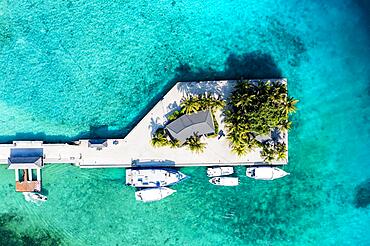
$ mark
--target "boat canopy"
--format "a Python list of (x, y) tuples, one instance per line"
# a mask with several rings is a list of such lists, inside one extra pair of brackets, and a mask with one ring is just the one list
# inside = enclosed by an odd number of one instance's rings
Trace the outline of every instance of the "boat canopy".
[(273, 178), (273, 174), (274, 170), (273, 168), (255, 168), (254, 171), (254, 178), (259, 179), (271, 179)]

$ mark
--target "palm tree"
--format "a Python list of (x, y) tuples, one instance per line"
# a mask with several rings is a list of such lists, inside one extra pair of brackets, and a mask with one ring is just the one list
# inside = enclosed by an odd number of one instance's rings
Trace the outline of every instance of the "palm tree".
[(288, 131), (290, 128), (291, 130), (292, 122), (288, 120), (283, 121), (280, 125), (280, 127), (283, 131), (284, 130)]
[(182, 115), (180, 111), (174, 111), (173, 113), (167, 116), (167, 118), (169, 121), (173, 121), (180, 117)]
[(199, 102), (199, 97), (195, 96), (196, 97), (191, 97), (183, 99), (181, 103), (180, 102), (181, 109), (181, 113), (185, 113), (188, 114), (196, 112), (200, 109), (201, 106)]
[(210, 103), (211, 108), (214, 110), (219, 110), (225, 107), (226, 103), (225, 101), (221, 99), (217, 99), (212, 97), (212, 99)]
[(296, 112), (296, 104), (300, 101), (298, 100), (297, 100), (292, 97), (288, 97), (287, 100), (285, 107), (285, 110), (287, 114), (293, 113)]
[(286, 159), (286, 152), (278, 152), (277, 155), (277, 160), (282, 160)]
[(212, 98), (206, 95), (203, 96), (200, 96), (198, 99), (199, 104), (200, 106), (200, 110), (205, 110), (213, 107), (211, 106), (212, 102)]
[[(296, 111), (296, 104), (298, 101), (291, 97), (287, 98), (287, 91), (286, 84), (272, 81), (260, 81), (256, 82), (240, 81), (235, 87), (231, 95), (228, 104), (228, 109), (224, 111), (225, 119), (224, 121), (227, 129), (227, 138), (230, 142), (230, 145), (234, 152), (240, 155), (247, 153), (247, 151), (256, 147), (262, 147), (261, 155), (265, 157), (268, 162), (274, 159), (280, 154), (275, 150), (274, 145), (269, 143), (263, 144), (259, 143), (255, 138), (259, 135), (268, 135), (274, 128), (278, 128), (282, 130), (287, 130), (291, 127), (291, 123), (288, 119), (288, 114)], [(284, 150), (281, 150), (280, 157), (283, 157)]]
[(286, 155), (287, 151), (286, 144), (284, 143), (277, 143), (275, 146), (276, 156), (277, 154), (277, 160), (284, 159), (286, 159)]
[(173, 148), (177, 148), (181, 147), (180, 141), (176, 139), (171, 139), (169, 142), (170, 147)]
[(250, 150), (254, 148), (260, 147), (261, 145), (261, 144), (258, 140), (253, 137), (254, 138), (252, 138), (247, 141), (247, 148)]
[(151, 144), (155, 147), (163, 147), (169, 145), (169, 140), (168, 142), (167, 136), (163, 128), (159, 128), (154, 134), (152, 137), (151, 142)]
[(272, 140), (265, 140), (267, 141), (263, 141), (261, 144), (262, 147), (261, 156), (264, 157), (264, 161), (269, 162), (270, 162), (275, 159), (275, 152), (273, 142)]
[(206, 144), (201, 142), (200, 139), (200, 137), (198, 135), (194, 134), (194, 135), (187, 139), (185, 143), (186, 146), (188, 146), (189, 150), (193, 151), (191, 152), (199, 153), (203, 152), (206, 146)]
[(204, 96), (199, 96), (196, 101), (199, 103), (199, 110), (205, 110), (210, 109), (213, 111), (218, 109), (222, 109), (225, 105), (225, 101), (219, 98), (218, 99), (210, 95), (202, 95)]
[(235, 145), (235, 143), (232, 147), (232, 152), (238, 155), (238, 156), (242, 156), (242, 155), (246, 154), (246, 148), (240, 145)]

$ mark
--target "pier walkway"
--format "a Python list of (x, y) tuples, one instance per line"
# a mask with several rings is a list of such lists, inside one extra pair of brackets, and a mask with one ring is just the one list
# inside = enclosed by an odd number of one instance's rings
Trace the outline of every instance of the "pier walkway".
[[(175, 110), (179, 108), (180, 102), (184, 96), (202, 94), (206, 93), (227, 98), (236, 82), (232, 80), (224, 81), (184, 82), (178, 82), (144, 117), (132, 130), (125, 138), (119, 139), (95, 140), (83, 140), (77, 141), (71, 144), (46, 144), (40, 141), (17, 141), (10, 144), (0, 144), (0, 164), (8, 164), (8, 158), (15, 154), (22, 156), (22, 150), (37, 149), (39, 154), (43, 159), (43, 163), (47, 164), (70, 163), (85, 168), (107, 168), (141, 166), (174, 166), (178, 167), (187, 166), (239, 165), (246, 165), (261, 164), (263, 160), (260, 155), (260, 150), (257, 149), (244, 156), (240, 157), (232, 153), (228, 142), (225, 137), (217, 138), (207, 138), (202, 140), (208, 145), (203, 153), (198, 154), (191, 152), (186, 148), (171, 148), (167, 147), (155, 148), (150, 143), (152, 133), (159, 127), (163, 126), (167, 120), (166, 116)], [(226, 133), (222, 118), (221, 112), (216, 112), (216, 118), (219, 124), (219, 129)], [(288, 133), (282, 133), (283, 140), (287, 143), (288, 139)], [(287, 165), (287, 160), (283, 160), (272, 164)], [(286, 83), (285, 79), (281, 82)]]

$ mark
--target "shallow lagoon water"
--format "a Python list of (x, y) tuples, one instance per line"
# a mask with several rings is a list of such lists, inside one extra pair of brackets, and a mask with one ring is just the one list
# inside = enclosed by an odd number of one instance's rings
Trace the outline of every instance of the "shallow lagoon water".
[(53, 142), (70, 140), (90, 136), (115, 137), (124, 136), (148, 109), (159, 98), (177, 81), (243, 77), (254, 78), (283, 76), (288, 78), (289, 93), (300, 100), (298, 113), (293, 116), (294, 126), (289, 136), (289, 165), (285, 168), (293, 175), (273, 182), (255, 182), (244, 177), (244, 168), (238, 168), (242, 184), (238, 187), (214, 187), (209, 184), (205, 175), (205, 168), (185, 168), (181, 170), (193, 177), (189, 180), (175, 186), (177, 193), (161, 202), (145, 204), (135, 202), (132, 188), (124, 186), (124, 171), (119, 169), (100, 170), (84, 170), (68, 165), (47, 166), (43, 171), (43, 185), (50, 201), (40, 206), (25, 202), (20, 193), (14, 193), (14, 173), (0, 166), (0, 245), (25, 244), (41, 241), (45, 244), (84, 245), (272, 245), (368, 245), (370, 238), (370, 173), (368, 156), (370, 152), (370, 98), (369, 43), (370, 33), (369, 8), (366, 1), (187, 1), (140, 1), (108, 1), (1, 1), (0, 12), (0, 142), (6, 142), (15, 139), (42, 139)]

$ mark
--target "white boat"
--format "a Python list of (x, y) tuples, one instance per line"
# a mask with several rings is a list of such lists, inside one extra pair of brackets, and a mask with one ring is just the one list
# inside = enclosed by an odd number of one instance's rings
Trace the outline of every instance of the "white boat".
[(214, 177), (209, 180), (209, 182), (212, 184), (222, 186), (235, 186), (239, 185), (239, 178), (237, 177)]
[(283, 170), (276, 167), (250, 167), (246, 169), (246, 175), (251, 178), (259, 180), (272, 180), (284, 177), (285, 176), (291, 174), (289, 173), (288, 173)]
[(158, 201), (167, 197), (176, 192), (177, 191), (166, 187), (158, 187), (156, 188), (151, 188), (145, 189), (135, 192), (135, 197), (137, 201), (150, 202), (154, 201)]
[(149, 188), (154, 187), (161, 187), (173, 185), (190, 177), (176, 170), (163, 168), (156, 168), (154, 169), (126, 169), (126, 185), (137, 187)]
[(35, 202), (43, 202), (47, 201), (48, 197), (39, 193), (31, 192), (23, 192), (23, 194), (25, 198), (26, 201), (37, 203)]
[(230, 175), (234, 173), (234, 168), (232, 167), (213, 167), (211, 168), (207, 168), (207, 176), (210, 177), (223, 176)]

